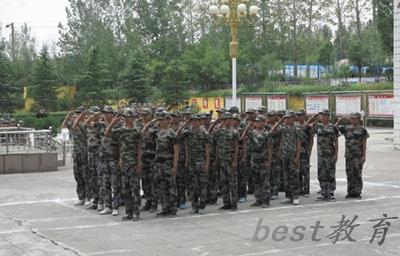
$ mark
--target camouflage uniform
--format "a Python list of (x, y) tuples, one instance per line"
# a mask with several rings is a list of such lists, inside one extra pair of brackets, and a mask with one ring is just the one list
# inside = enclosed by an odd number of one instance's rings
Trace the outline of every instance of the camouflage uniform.
[[(155, 167), (156, 153), (156, 139), (155, 135), (158, 130), (158, 127), (150, 127), (149, 132), (150, 136), (144, 136), (142, 139), (142, 188), (144, 192), (144, 196), (146, 200), (146, 204), (145, 208), (148, 210), (152, 208), (153, 209), (157, 209), (158, 203), (156, 188), (156, 171)], [(139, 124), (139, 128), (141, 129), (143, 128), (143, 124)]]
[(67, 123), (73, 143), (73, 149), (72, 153), (73, 163), (73, 171), (75, 180), (77, 184), (76, 192), (79, 200), (84, 200), (88, 198), (89, 194), (88, 184), (86, 183), (87, 167), (87, 158), (86, 139), (81, 129), (76, 130), (72, 129), (72, 122)]
[(140, 191), (140, 178), (136, 172), (136, 168), (138, 163), (137, 154), (138, 154), (137, 147), (141, 145), (141, 131), (137, 127), (131, 128), (122, 127), (118, 130), (118, 134), (120, 149), (122, 168), (122, 193), (124, 197), (126, 209), (126, 214), (130, 215), (134, 214), (139, 215), (140, 211), (141, 200)]
[(217, 179), (218, 174), (219, 170), (219, 164), (217, 165), (216, 166), (215, 161), (217, 161), (216, 151), (217, 143), (215, 135), (211, 135), (210, 156), (210, 163), (211, 161), (210, 170), (208, 171), (208, 175), (207, 196), (207, 202), (211, 204), (215, 204), (217, 202), (218, 198), (218, 187), (219, 185)]
[[(247, 190), (248, 176), (247, 172), (250, 170), (246, 170), (246, 164), (242, 160), (244, 152), (244, 143), (248, 143), (247, 142), (242, 140), (240, 136), (239, 140), (239, 153), (238, 160), (239, 158), (238, 168), (237, 173), (238, 171), (238, 195), (239, 199), (242, 198), (246, 198), (247, 196)], [(236, 129), (238, 131), (239, 135), (241, 135), (245, 129), (246, 128), (244, 123), (242, 121)]]
[(207, 132), (201, 128), (199, 129), (192, 129), (188, 130), (183, 134), (187, 142), (189, 162), (189, 173), (191, 177), (192, 191), (192, 208), (196, 210), (205, 208), (207, 199), (207, 189), (208, 177), (207, 172), (204, 172), (203, 168), (206, 163), (206, 145), (211, 145), (211, 138)]
[(283, 166), (282, 166), (286, 179), (285, 184), (286, 182), (286, 197), (293, 200), (299, 198), (299, 168), (294, 167), (294, 161), (296, 156), (297, 144), (300, 141), (304, 141), (304, 135), (302, 131), (295, 126), (290, 127), (288, 126), (284, 126), (281, 128), (282, 136), (282, 160)]
[[(273, 196), (277, 196), (279, 192), (281, 185), (281, 176), (282, 164), (281, 143), (281, 131), (279, 127), (276, 132), (271, 134), (270, 133), (270, 138), (272, 146), (272, 153), (271, 174), (270, 180), (271, 188), (271, 193)], [(267, 125), (267, 130), (269, 130), (273, 127), (271, 125)]]
[(220, 167), (220, 172), (222, 191), (223, 200), (224, 206), (230, 206), (233, 208), (237, 208), (238, 196), (238, 189), (237, 172), (232, 170), (232, 163), (234, 158), (235, 148), (236, 143), (239, 143), (240, 136), (236, 130), (232, 128), (220, 128), (216, 133), (217, 142), (219, 155), (218, 154), (218, 159)]
[(331, 124), (325, 127), (325, 126), (319, 123), (316, 126), (317, 141), (318, 159), (318, 179), (320, 184), (321, 190), (321, 196), (324, 198), (330, 198), (334, 192), (336, 188), (336, 180), (335, 176), (336, 172), (336, 164), (334, 160), (335, 146), (334, 144), (339, 134), (337, 127)]
[(100, 156), (102, 159), (102, 185), (103, 199), (105, 206), (110, 208), (117, 209), (119, 208), (121, 199), (121, 173), (118, 167), (119, 151), (118, 138), (117, 134), (119, 129), (116, 125), (112, 130), (110, 136), (105, 136), (104, 134), (106, 127), (103, 123), (101, 133), (102, 146), (102, 150)]
[[(185, 169), (185, 146), (183, 138), (180, 137), (182, 136), (178, 136), (177, 140), (179, 145), (179, 156), (178, 167), (178, 171), (176, 179), (177, 187), (177, 205), (185, 204), (186, 202), (186, 193), (187, 189), (188, 181), (190, 178), (188, 176), (188, 170)], [(176, 132), (179, 127), (173, 127), (172, 129)]]
[(87, 182), (89, 189), (90, 198), (92, 198), (94, 204), (98, 204), (99, 198), (99, 178), (98, 174), (99, 162), (100, 146), (101, 148), (100, 133), (101, 126), (99, 123), (95, 123), (95, 124), (85, 127), (85, 133), (87, 138), (88, 162), (88, 169)]
[(309, 195), (310, 193), (310, 157), (309, 153), (310, 143), (310, 139), (314, 137), (314, 130), (312, 127), (306, 126), (299, 126), (299, 129), (302, 129), (304, 136), (304, 140), (302, 144), (301, 152), (300, 157), (300, 171), (299, 175), (300, 185), (300, 194), (305, 195)]
[(173, 165), (174, 149), (174, 145), (178, 144), (176, 133), (172, 129), (162, 130), (161, 129), (156, 132), (156, 173), (157, 184), (156, 191), (160, 200), (163, 212), (176, 212), (177, 193), (176, 178), (171, 173)]
[(264, 130), (261, 131), (254, 129), (249, 133), (249, 153), (251, 157), (251, 170), (253, 174), (254, 180), (254, 195), (258, 203), (265, 204), (269, 204), (270, 200), (270, 189), (271, 191), (270, 182), (270, 170), (267, 170), (266, 162), (268, 158), (268, 144), (271, 143), (269, 133)]
[(339, 131), (345, 136), (346, 144), (345, 156), (346, 160), (347, 191), (348, 196), (353, 197), (357, 197), (361, 195), (362, 190), (363, 186), (362, 175), (362, 171), (363, 163), (361, 159), (363, 156), (363, 140), (364, 140), (370, 137), (366, 129), (362, 127), (355, 127), (350, 125), (348, 126), (340, 126)]

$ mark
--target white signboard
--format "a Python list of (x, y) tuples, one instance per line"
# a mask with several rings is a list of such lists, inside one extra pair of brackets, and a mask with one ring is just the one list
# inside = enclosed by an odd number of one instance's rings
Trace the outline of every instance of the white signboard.
[(368, 101), (369, 107), (368, 105), (369, 111), (369, 116), (380, 116), (389, 117), (393, 116), (393, 95), (369, 95), (368, 97)]
[(268, 96), (268, 111), (273, 111), (286, 110), (286, 96), (282, 96), (282, 95), (280, 96)]
[(262, 98), (258, 96), (249, 96), (245, 98), (245, 104), (246, 110), (250, 109), (254, 109), (257, 110), (261, 105), (262, 107)]
[(359, 95), (336, 95), (336, 114), (339, 115), (349, 115), (353, 112), (360, 112), (361, 110), (361, 96)]
[[(225, 108), (228, 110), (233, 106), (232, 101), (232, 97), (226, 97), (225, 100)], [(239, 109), (240, 111), (241, 107), (241, 98), (239, 97), (237, 97), (236, 101), (236, 105)]]
[(318, 112), (323, 110), (324, 109), (329, 109), (329, 97), (327, 96), (306, 96), (306, 112), (309, 114), (313, 114), (318, 113)]

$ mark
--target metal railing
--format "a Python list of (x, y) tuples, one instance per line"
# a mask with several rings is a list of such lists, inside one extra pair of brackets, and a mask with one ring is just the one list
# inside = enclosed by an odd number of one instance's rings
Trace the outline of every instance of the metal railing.
[(57, 153), (59, 162), (59, 165), (65, 165), (66, 153), (66, 143), (57, 141), (52, 137), (50, 130), (36, 130), (24, 128), (0, 128), (0, 154), (21, 154), (44, 153), (48, 153), (50, 152)]

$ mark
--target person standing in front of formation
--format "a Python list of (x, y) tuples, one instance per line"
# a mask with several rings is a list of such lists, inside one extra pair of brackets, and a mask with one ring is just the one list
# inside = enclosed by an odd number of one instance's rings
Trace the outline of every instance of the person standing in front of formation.
[(363, 166), (366, 160), (366, 156), (367, 140), (369, 138), (369, 134), (365, 128), (361, 126), (361, 114), (357, 112), (350, 114), (350, 125), (338, 125), (342, 122), (343, 118), (339, 118), (336, 124), (341, 134), (344, 135), (346, 144), (345, 147), (346, 169), (347, 183), (347, 192), (346, 199), (356, 198), (357, 199), (361, 199), (362, 190), (363, 186), (362, 173)]
[[(318, 197), (317, 200), (326, 201), (330, 201), (335, 199), (334, 194), (336, 187), (336, 164), (338, 156), (338, 142), (339, 132), (336, 126), (330, 123), (329, 118), (330, 112), (326, 109), (314, 115), (307, 121), (306, 125), (310, 126), (316, 131), (317, 137), (318, 165), (318, 179), (320, 184), (321, 192), (321, 196)], [(316, 123), (318, 115), (320, 118), (320, 123)]]
[(288, 110), (285, 114), (272, 128), (270, 132), (273, 134), (277, 131), (279, 126), (285, 121), (285, 124), (281, 128), (283, 161), (282, 162), (282, 166), (284, 174), (286, 187), (286, 199), (281, 202), (285, 204), (292, 203), (295, 205), (299, 205), (299, 175), (300, 161), (301, 147), (304, 140), (304, 135), (302, 131), (296, 127), (294, 123), (295, 119), (295, 116), (293, 112)]

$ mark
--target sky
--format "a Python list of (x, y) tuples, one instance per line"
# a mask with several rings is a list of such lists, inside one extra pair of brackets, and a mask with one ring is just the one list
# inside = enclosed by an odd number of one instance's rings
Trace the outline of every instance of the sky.
[(31, 35), (36, 38), (37, 44), (37, 48), (39, 48), (44, 44), (50, 45), (58, 40), (58, 30), (57, 26), (59, 22), (66, 23), (66, 14), (65, 9), (68, 4), (68, 0), (0, 0), (0, 13), (1, 37), (9, 39), (11, 31), (10, 28), (5, 27), (8, 23), (15, 22), (15, 27), (19, 29), (24, 23), (31, 27)]

